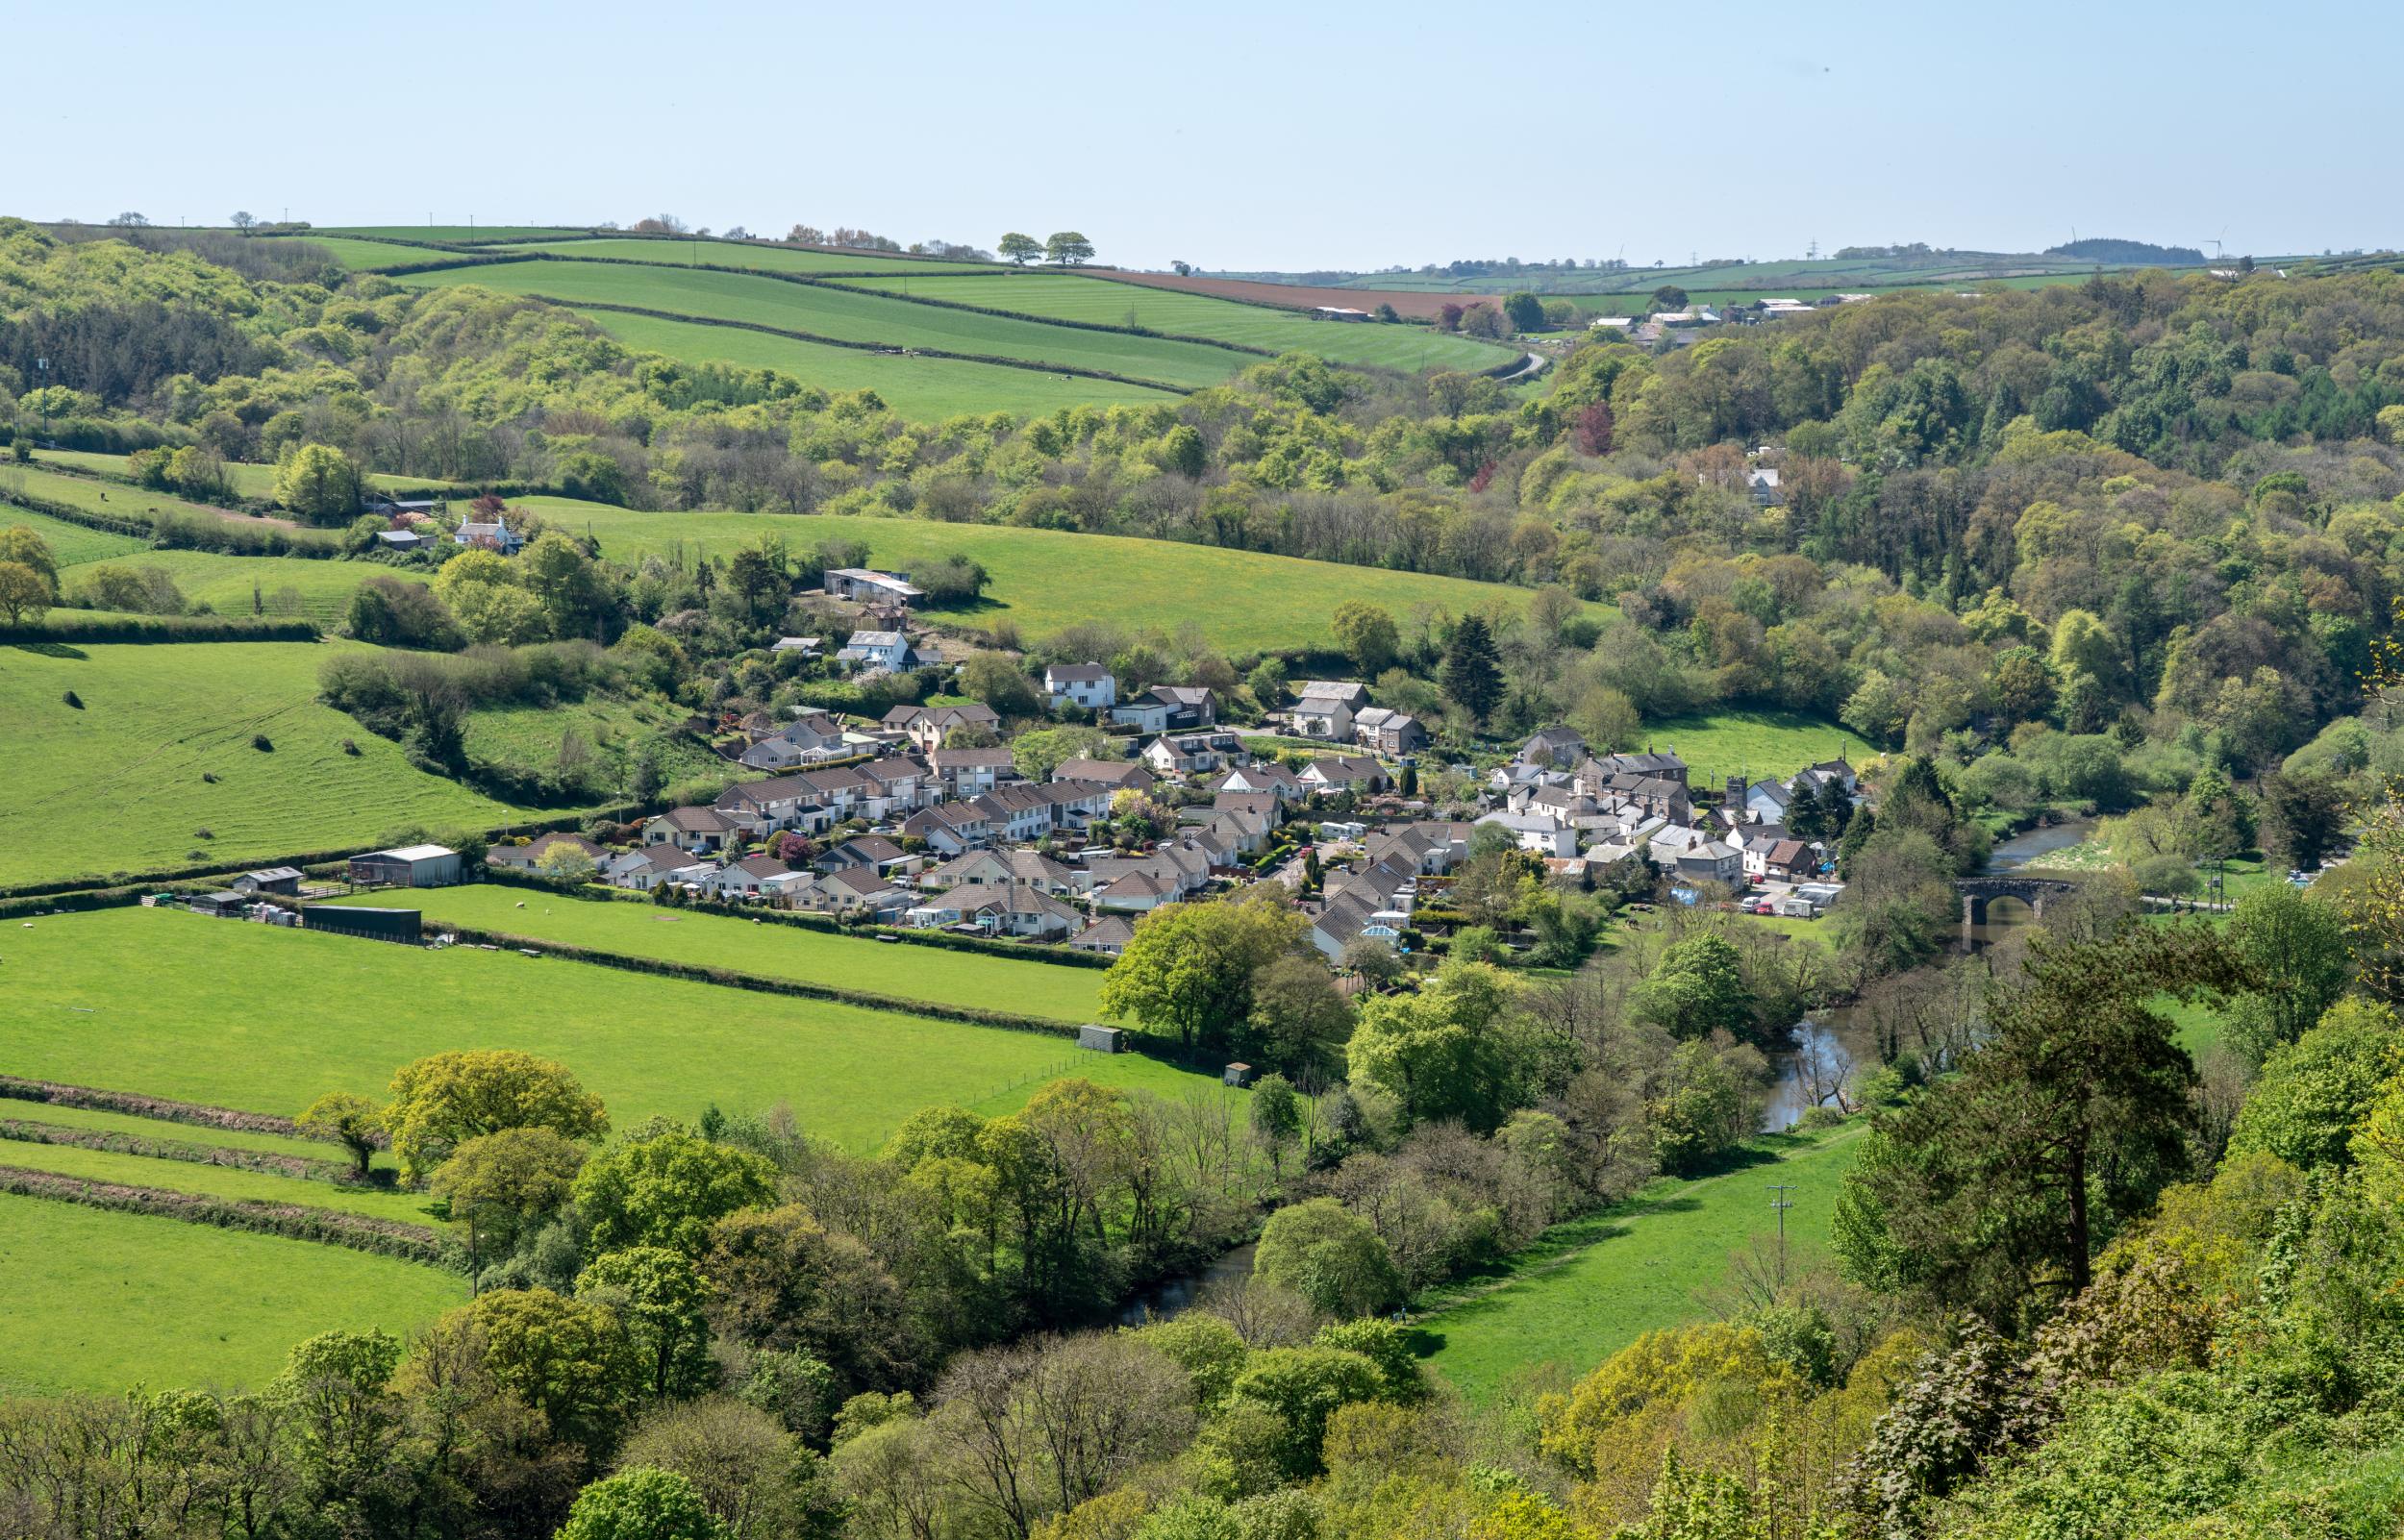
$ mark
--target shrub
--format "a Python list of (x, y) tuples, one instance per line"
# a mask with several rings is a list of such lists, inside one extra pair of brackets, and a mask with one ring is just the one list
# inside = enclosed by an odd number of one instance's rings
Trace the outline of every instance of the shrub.
[(252, 747), (259, 752), (273, 752), (273, 743), (264, 733), (254, 733), (251, 740)]

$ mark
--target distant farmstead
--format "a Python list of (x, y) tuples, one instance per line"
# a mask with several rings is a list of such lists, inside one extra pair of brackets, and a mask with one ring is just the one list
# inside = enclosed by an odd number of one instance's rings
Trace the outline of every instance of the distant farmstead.
[(1372, 312), (1355, 308), (1331, 306), (1321, 306), (1313, 308), (1312, 313), (1315, 318), (1343, 322), (1365, 322), (1374, 319)]
[(914, 600), (925, 597), (924, 590), (909, 583), (906, 574), (897, 574), (869, 569), (839, 568), (827, 570), (824, 577), (825, 590), (833, 597), (867, 602), (894, 603), (906, 606)]
[(418, 887), (432, 887), (457, 884), (462, 879), (462, 858), (458, 852), (436, 844), (420, 844), (352, 857), (349, 862), (348, 877), (353, 883)]

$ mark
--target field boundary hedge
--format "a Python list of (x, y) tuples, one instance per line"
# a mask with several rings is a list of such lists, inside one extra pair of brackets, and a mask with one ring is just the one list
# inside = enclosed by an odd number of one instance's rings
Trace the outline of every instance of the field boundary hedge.
[(128, 1092), (121, 1092), (0, 1074), (0, 1099), (108, 1111), (231, 1131), (301, 1137), (292, 1118), (238, 1110)]
[(845, 339), (761, 323), (689, 314), (644, 307), (588, 300), (573, 300), (528, 291), (526, 297), (570, 310), (625, 313), (681, 323), (751, 331), (814, 344), (885, 355), (903, 355), (958, 361), (969, 361), (1034, 372), (1091, 378), (1181, 395), (1192, 395), (1197, 388), (1095, 368), (1039, 360), (883, 342)]
[(1075, 1038), (1078, 1023), (914, 999), (807, 981), (780, 978), (739, 970), (644, 956), (472, 927), (427, 920), (422, 927), (427, 933), (455, 935), (463, 944), (488, 945), (642, 974), (764, 993), (828, 1001), (871, 1009), (1039, 1034)]
[(61, 1201), (110, 1211), (141, 1213), (191, 1223), (324, 1244), (462, 1272), (461, 1250), (430, 1228), (303, 1205), (220, 1198), (167, 1189), (108, 1182), (0, 1164), (0, 1193)]
[(200, 615), (99, 616), (69, 609), (52, 609), (39, 626), (0, 627), (0, 643), (78, 642), (131, 645), (175, 643), (263, 642), (315, 642), (323, 639), (322, 628), (306, 618)]
[[(229, 554), (330, 560), (342, 555), (337, 538), (327, 532), (232, 522), (230, 516), (206, 509), (188, 514), (177, 509), (159, 514), (117, 516), (79, 508), (14, 487), (0, 485), (0, 504), (10, 504), (65, 522), (100, 531), (148, 540), (163, 549), (189, 549)], [(78, 476), (78, 472), (43, 465), (48, 475)], [(103, 560), (132, 560), (130, 556)], [(92, 482), (103, 478), (80, 477)]]
[(156, 1138), (124, 1131), (84, 1128), (0, 1117), (0, 1140), (80, 1148), (152, 1158), (232, 1168), (303, 1180), (320, 1181), (335, 1185), (365, 1188), (372, 1184), (356, 1181), (345, 1164), (299, 1155), (239, 1149), (183, 1140)]

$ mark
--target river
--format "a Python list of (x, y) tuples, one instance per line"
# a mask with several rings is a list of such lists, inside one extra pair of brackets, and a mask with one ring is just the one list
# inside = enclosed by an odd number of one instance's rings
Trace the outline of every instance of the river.
[[(1782, 1131), (1791, 1127), (1816, 1104), (1816, 1088), (1839, 1084), (1857, 1062), (1874, 1062), (1875, 1049), (1855, 1006), (1840, 1006), (1812, 1011), (1792, 1026), (1792, 1049), (1771, 1056), (1774, 1080), (1763, 1113), (1763, 1131)], [(2041, 857), (2092, 838), (2096, 825), (2094, 819), (2070, 819), (2026, 831), (1995, 844), (1984, 871), (1990, 875), (2007, 874)], [(1999, 899), (1990, 906), (1988, 923), (1974, 929), (1968, 940), (1981, 945), (2002, 931), (2026, 922), (2025, 910), (2015, 901)]]

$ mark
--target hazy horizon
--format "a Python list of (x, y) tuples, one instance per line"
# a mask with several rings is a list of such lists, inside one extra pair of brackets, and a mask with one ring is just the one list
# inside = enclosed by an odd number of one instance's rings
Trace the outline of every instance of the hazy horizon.
[[(106, 68), (29, 70), (15, 104), (20, 142), (49, 146), (13, 165), (7, 213), (100, 222), (130, 209), (160, 224), (222, 224), (235, 210), (340, 224), (588, 224), (672, 212), (692, 225), (780, 236), (796, 222), (990, 247), (1003, 230), (1082, 230), (1106, 262), (1286, 271), (1417, 265), (1462, 259), (1771, 260), (1891, 241), (1996, 252), (2041, 251), (2079, 234), (2268, 257), (2389, 245), (2380, 49), (2329, 47), (2348, 24), (2386, 20), (2364, 4), (2307, 4), (2271, 29), (2234, 4), (2136, 4), (2111, 12), (2043, 0), (2002, 23), (1971, 22), (1884, 0), (1809, 21), (1754, 0), (1728, 0), (1706, 29), (1672, 37), (1635, 13), (1539, 2), (1496, 29), (1427, 4), (1291, 11), (1240, 2), (1204, 20), (1080, 2), (1012, 13), (938, 3), (896, 19), (860, 10), (709, 5), (663, 30), (656, 12), (611, 0), (563, 24), (438, 0), (400, 14), (325, 14), (275, 0), (215, 12), (107, 2), (19, 18), (20, 58), (85, 58), (104, 36)], [(2316, 102), (2309, 147), (2226, 106), (2238, 27), (2246, 81), (2288, 82)]]

